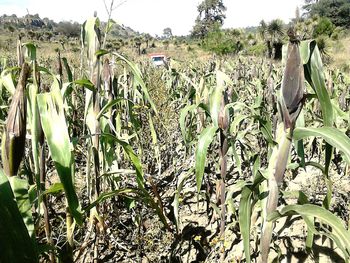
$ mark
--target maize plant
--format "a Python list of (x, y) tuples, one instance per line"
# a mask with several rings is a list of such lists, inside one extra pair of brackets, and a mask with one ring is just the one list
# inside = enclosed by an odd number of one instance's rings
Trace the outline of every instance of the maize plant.
[(282, 63), (265, 58), (240, 55), (181, 61), (172, 58), (163, 69), (154, 67), (146, 56), (139, 56), (133, 62), (129, 57), (133, 50), (121, 49), (121, 53), (107, 49), (114, 21), (101, 22), (95, 15), (81, 26), (80, 51), (72, 55), (68, 49), (55, 49), (50, 59), (43, 59), (39, 45), (19, 39), (12, 58), (0, 59), (0, 129), (2, 133), (2, 148), (0, 178), (0, 262), (97, 262), (101, 261), (184, 262), (275, 262), (299, 256), (293, 250), (295, 236), (299, 237), (297, 247), (305, 257), (321, 261), (322, 249), (329, 251), (330, 261), (350, 261), (349, 215), (346, 189), (350, 158), (349, 119), (349, 90), (350, 80), (345, 72), (323, 65), (316, 42), (312, 40), (300, 41), (293, 30), (288, 31), (289, 42), (284, 46)]

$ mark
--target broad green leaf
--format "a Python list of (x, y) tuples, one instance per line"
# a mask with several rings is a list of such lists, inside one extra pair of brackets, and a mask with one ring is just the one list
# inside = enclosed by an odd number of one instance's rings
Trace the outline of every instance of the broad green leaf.
[(43, 192), (42, 195), (49, 194), (55, 194), (60, 192), (64, 190), (63, 184), (61, 183), (56, 183), (54, 184), (48, 189)]
[(95, 54), (97, 50), (99, 50), (100, 46), (101, 36), (99, 29), (100, 23), (99, 19), (96, 16), (85, 21), (82, 26), (81, 31), (81, 39), (83, 47), (86, 49), (87, 58), (89, 63), (90, 68), (91, 67), (96, 64), (95, 63), (97, 58)]
[(8, 68), (2, 71), (1, 74), (0, 83), (0, 87), (3, 85), (12, 96), (15, 92), (16, 87), (15, 86), (12, 76), (13, 73), (12, 72), (16, 70), (20, 70), (20, 68), (18, 67), (14, 67), (12, 68)]
[(103, 57), (101, 56), (105, 55), (109, 53), (107, 50), (101, 49), (97, 51), (96, 51), (95, 55), (98, 57)]
[(252, 200), (251, 200), (253, 192), (252, 191), (249, 186), (245, 186), (242, 191), (241, 196), (239, 208), (239, 223), (240, 231), (242, 236), (244, 249), (245, 252), (246, 262), (250, 263), (251, 262), (250, 253), (251, 255), (250, 248), (250, 226), (251, 220), (252, 204)]
[(81, 225), (82, 223), (82, 213), (78, 198), (73, 184), (74, 176), (74, 158), (68, 133), (68, 128), (64, 114), (62, 97), (58, 99), (60, 93), (52, 91), (53, 92), (38, 95), (37, 97), (42, 127), (48, 144), (52, 159), (53, 160), (58, 174), (63, 185), (70, 210), (77, 223)]
[(112, 107), (117, 104), (123, 100), (122, 98), (117, 98), (119, 99), (115, 99), (109, 102), (104, 106), (103, 107), (98, 114), (96, 118), (97, 120), (100, 119), (101, 116)]
[(34, 233), (34, 223), (31, 210), (31, 204), (29, 199), (28, 188), (29, 188), (27, 180), (19, 178), (18, 176), (13, 176), (9, 178), (9, 179), (17, 204), (22, 217), (27, 229), (30, 236), (33, 237)]
[(2, 170), (0, 170), (0, 245), (1, 249), (0, 258), (0, 262), (9, 262), (18, 263), (27, 262), (31, 263), (38, 262), (37, 254), (34, 243), (30, 237), (27, 229), (19, 210), (9, 182)]
[(27, 42), (29, 43), (25, 43), (22, 45), (26, 47), (26, 57), (30, 59), (31, 61), (35, 61), (36, 59), (36, 45), (33, 43)]
[(327, 143), (341, 151), (344, 155), (345, 159), (348, 164), (350, 164), (350, 138), (348, 137), (342, 132), (335, 128), (331, 127), (321, 127), (319, 128), (296, 128), (293, 133), (293, 137), (295, 140), (299, 140), (304, 138), (313, 136), (318, 137), (322, 137)]
[(74, 83), (75, 84), (82, 86), (86, 88), (91, 91), (96, 91), (96, 89), (94, 85), (90, 80), (86, 79), (78, 79), (80, 80), (75, 80)]
[(202, 183), (204, 172), (206, 160), (207, 151), (210, 144), (213, 140), (215, 135), (218, 128), (214, 126), (210, 126), (210, 127), (205, 128), (201, 133), (198, 140), (196, 152), (195, 157), (196, 161), (195, 165), (196, 171), (196, 176), (197, 190), (199, 194), (200, 190)]
[(113, 19), (109, 19), (106, 25), (105, 33), (106, 31), (106, 33), (110, 32), (111, 29), (114, 24), (116, 24), (116, 23)]
[(28, 89), (28, 107), (27, 105), (28, 111), (28, 123), (30, 126), (30, 130), (32, 138), (31, 140), (32, 148), (32, 153), (34, 165), (34, 171), (38, 179), (39, 177), (39, 138), (41, 129), (37, 102), (38, 86), (34, 84), (31, 84)]
[[(303, 61), (307, 61), (304, 66), (304, 70), (305, 78), (314, 90), (317, 96), (320, 103), (324, 125), (327, 126), (333, 126), (334, 118), (333, 112), (333, 108), (328, 91), (326, 87), (323, 65), (320, 53), (316, 43), (313, 39), (312, 41), (305, 41), (301, 42), (301, 46), (300, 50)], [(330, 145), (326, 144), (326, 151), (325, 170), (327, 177), (332, 155), (333, 150)]]

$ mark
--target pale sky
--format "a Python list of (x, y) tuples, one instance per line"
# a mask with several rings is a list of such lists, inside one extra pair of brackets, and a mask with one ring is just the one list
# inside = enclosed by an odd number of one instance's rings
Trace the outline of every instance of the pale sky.
[[(197, 7), (201, 0), (126, 0), (126, 2), (113, 11), (112, 18), (119, 23), (128, 26), (137, 31), (146, 33), (162, 35), (163, 29), (167, 27), (171, 28), (174, 35), (185, 35), (190, 33), (197, 15)], [(83, 22), (92, 15), (95, 10), (101, 20), (106, 20), (107, 14), (103, 0), (4, 0), (0, 0), (0, 15), (4, 14), (22, 16), (26, 14), (28, 9), (30, 14), (39, 14), (41, 18), (47, 17), (57, 22), (61, 20)], [(289, 22), (291, 18), (295, 17), (295, 11), (297, 6), (302, 6), (304, 0), (245, 0), (241, 1), (235, 0), (223, 0), (224, 4), (227, 8), (224, 27), (229, 28), (237, 28), (251, 26), (257, 26), (262, 19), (269, 21), (276, 18)], [(115, 0), (115, 5), (125, 1), (123, 0)], [(111, 0), (105, 0), (108, 6)]]

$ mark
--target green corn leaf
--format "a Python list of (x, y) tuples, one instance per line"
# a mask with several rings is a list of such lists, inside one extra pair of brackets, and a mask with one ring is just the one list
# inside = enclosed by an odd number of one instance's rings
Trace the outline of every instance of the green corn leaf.
[(56, 183), (54, 184), (48, 189), (43, 192), (42, 195), (49, 194), (55, 194), (60, 192), (64, 190), (63, 184), (61, 183)]
[(77, 223), (81, 225), (82, 223), (82, 213), (78, 198), (73, 184), (74, 176), (74, 158), (70, 142), (66, 120), (64, 114), (62, 96), (59, 100), (60, 95), (59, 91), (52, 90), (52, 92), (38, 95), (37, 97), (42, 127), (48, 144), (52, 159), (53, 159), (57, 172), (63, 185), (70, 210)]
[(172, 205), (174, 208), (174, 215), (176, 223), (177, 230), (179, 231), (180, 229), (179, 209), (180, 200), (180, 196), (183, 186), (186, 181), (191, 175), (193, 171), (193, 168), (188, 171), (180, 174), (180, 175), (177, 182), (177, 187), (174, 196), (174, 200), (172, 204)]
[(96, 206), (96, 205), (101, 203), (109, 198), (120, 195), (126, 195), (130, 193), (134, 193), (138, 194), (138, 191), (135, 189), (131, 189), (128, 188), (124, 189), (119, 189), (114, 191), (102, 193), (97, 199), (86, 207), (85, 206), (84, 211), (88, 212), (90, 210)]
[(16, 70), (17, 71), (21, 69), (18, 67), (14, 67), (12, 68), (8, 68), (2, 71), (1, 74), (0, 83), (0, 87), (3, 85), (12, 96), (15, 92), (15, 88), (16, 90), (15, 84), (12, 77), (12, 72)]
[[(307, 224), (308, 228), (315, 233), (322, 234), (332, 239), (343, 253), (344, 259), (348, 262), (350, 255), (350, 233), (346, 229), (342, 221), (336, 216), (324, 208), (316, 205), (308, 204), (302, 205), (288, 205), (281, 209), (281, 211), (276, 213), (271, 214), (271, 216), (267, 219), (270, 221), (278, 219), (284, 216), (287, 216), (295, 214), (302, 216), (304, 220)], [(321, 232), (317, 231), (312, 220), (308, 220), (311, 216), (318, 220), (323, 224), (325, 224), (331, 227), (330, 229), (323, 227)]]
[(39, 133), (41, 129), (37, 103), (38, 86), (34, 84), (30, 84), (28, 88), (28, 104), (27, 108), (28, 110), (28, 123), (30, 126), (30, 130), (32, 138), (31, 142), (32, 144), (32, 153), (35, 173), (38, 177), (39, 175)]
[(63, 57), (62, 60), (67, 73), (68, 80), (69, 82), (73, 82), (73, 75), (67, 60), (67, 58)]
[(103, 107), (98, 114), (96, 118), (98, 120), (100, 119), (103, 114), (109, 110), (109, 109), (123, 100), (122, 98), (117, 98), (119, 99), (115, 99), (109, 102), (104, 106)]
[(110, 31), (114, 24), (116, 24), (116, 23), (113, 19), (109, 19), (106, 25), (105, 33), (106, 31), (106, 33), (110, 32)]
[(30, 237), (27, 229), (25, 223), (24, 223), (13, 193), (9, 181), (1, 169), (0, 171), (0, 245), (1, 249), (0, 258), (0, 262), (12, 262), (17, 263), (28, 262), (30, 263), (39, 262), (34, 244)]
[(83, 47), (86, 49), (87, 59), (92, 67), (95, 63), (97, 58), (95, 54), (97, 49), (98, 51), (100, 47), (101, 35), (99, 30), (100, 22), (99, 20), (96, 16), (85, 21), (82, 26), (81, 31), (81, 39)]
[(186, 118), (188, 114), (196, 109), (198, 107), (195, 105), (189, 105), (180, 110), (180, 116), (179, 120), (182, 136), (186, 144), (189, 143), (186, 134), (186, 126), (187, 128), (186, 122)]
[(202, 183), (204, 172), (206, 159), (207, 151), (209, 146), (213, 140), (215, 135), (218, 128), (214, 126), (210, 126), (210, 127), (205, 128), (201, 133), (198, 140), (196, 152), (195, 157), (196, 161), (195, 166), (196, 170), (196, 174), (197, 190), (199, 194), (200, 190)]
[(153, 101), (150, 96), (147, 88), (145, 83), (144, 83), (142, 74), (140, 70), (135, 63), (132, 62), (123, 56), (115, 52), (112, 52), (112, 55), (116, 56), (119, 59), (127, 64), (130, 68), (132, 72), (136, 82), (141, 88), (144, 95), (147, 100), (150, 104), (153, 110), (157, 115), (158, 113), (156, 107)]
[(35, 61), (36, 59), (36, 45), (33, 43), (27, 42), (29, 43), (25, 43), (22, 45), (26, 47), (26, 57), (30, 59), (31, 61)]
[(341, 151), (343, 154), (347, 163), (350, 164), (350, 138), (348, 137), (342, 132), (336, 128), (331, 127), (309, 128), (303, 128), (299, 127), (301, 128), (296, 128), (293, 133), (293, 137), (295, 140), (299, 140), (304, 138), (313, 136), (318, 137), (322, 137), (327, 143)]
[(245, 252), (246, 262), (249, 263), (251, 262), (250, 253), (251, 255), (250, 248), (250, 225), (251, 221), (252, 203), (252, 195), (253, 193), (249, 186), (245, 186), (242, 191), (241, 196), (239, 208), (239, 223), (240, 231), (242, 236), (244, 249)]
[(9, 179), (17, 204), (22, 217), (27, 229), (30, 236), (33, 237), (34, 231), (34, 223), (31, 210), (31, 204), (29, 199), (28, 188), (29, 188), (27, 180), (22, 179), (16, 176), (9, 177)]
[[(301, 56), (303, 60), (304, 66), (304, 70), (305, 78), (314, 90), (317, 96), (320, 103), (324, 125), (327, 126), (333, 126), (334, 118), (333, 112), (333, 108), (328, 91), (326, 87), (323, 65), (320, 53), (315, 40), (310, 41), (302, 41), (300, 46), (300, 50)], [(332, 156), (333, 149), (330, 145), (326, 144), (326, 151), (325, 170), (327, 176)]]
[(75, 84), (82, 86), (93, 92), (97, 90), (96, 89), (94, 85), (90, 80), (86, 79), (78, 79), (80, 80), (75, 80), (74, 83)]
[(126, 142), (119, 139), (113, 135), (111, 134), (106, 133), (102, 133), (101, 136), (114, 141), (120, 145), (121, 145), (125, 152), (128, 156), (134, 167), (136, 171), (137, 179), (138, 186), (143, 189), (144, 187), (144, 176), (141, 162), (137, 155), (134, 152), (131, 146)]
[(142, 201), (153, 208), (155, 210), (163, 224), (169, 228), (169, 226), (162, 210), (160, 206), (155, 202), (153, 198), (147, 191), (144, 186), (144, 175), (141, 162), (139, 158), (135, 153), (132, 148), (127, 142), (123, 141), (111, 134), (107, 133), (102, 133), (101, 136), (109, 140), (111, 140), (122, 146), (123, 149), (129, 158), (134, 167), (136, 171), (136, 179), (138, 186), (139, 189), (141, 190), (139, 194)]

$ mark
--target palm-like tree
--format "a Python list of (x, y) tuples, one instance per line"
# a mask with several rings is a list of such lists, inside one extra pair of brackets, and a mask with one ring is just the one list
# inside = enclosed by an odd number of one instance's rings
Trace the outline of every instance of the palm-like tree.
[(282, 38), (284, 34), (284, 25), (282, 20), (278, 19), (274, 19), (268, 24), (263, 20), (260, 22), (259, 33), (261, 37), (266, 43), (268, 51), (268, 56), (269, 58), (280, 59), (282, 55), (282, 47), (283, 45)]

